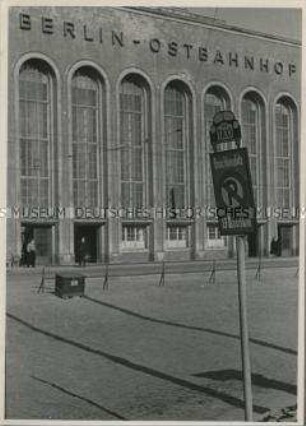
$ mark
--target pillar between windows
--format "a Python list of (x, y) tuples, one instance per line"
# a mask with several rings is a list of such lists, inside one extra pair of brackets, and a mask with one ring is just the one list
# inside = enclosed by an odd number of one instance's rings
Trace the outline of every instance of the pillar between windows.
[(58, 242), (57, 245), (58, 249), (57, 254), (58, 263), (62, 265), (68, 265), (75, 264), (74, 247), (74, 225), (72, 219), (61, 219), (58, 224), (56, 231), (56, 238)]
[[(16, 219), (13, 217), (7, 219), (6, 226), (7, 224), (6, 236), (7, 256), (7, 260), (11, 261), (14, 260), (19, 264), (19, 262), (21, 255), (21, 227), (20, 220)], [(17, 266), (19, 265), (14, 265)]]

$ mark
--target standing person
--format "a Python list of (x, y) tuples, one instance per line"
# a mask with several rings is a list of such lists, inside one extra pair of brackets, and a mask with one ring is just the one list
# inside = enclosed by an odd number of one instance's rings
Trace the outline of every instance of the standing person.
[(277, 254), (277, 245), (278, 247), (277, 240), (275, 238), (274, 236), (271, 242), (271, 246), (270, 251), (271, 254), (276, 256)]
[(86, 246), (85, 237), (82, 237), (80, 242), (79, 253), (79, 266), (86, 266)]
[(29, 266), (28, 263), (28, 256), (27, 247), (27, 243), (24, 241), (22, 245), (21, 257), (20, 262), (20, 266)]
[(27, 246), (27, 264), (28, 268), (30, 266), (35, 267), (36, 257), (36, 249), (34, 239), (31, 239)]
[(277, 256), (279, 256), (279, 258), (282, 254), (282, 239), (280, 234), (277, 241)]

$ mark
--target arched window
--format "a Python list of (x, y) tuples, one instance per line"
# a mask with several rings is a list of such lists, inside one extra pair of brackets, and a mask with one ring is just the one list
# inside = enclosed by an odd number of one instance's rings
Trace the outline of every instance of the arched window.
[[(120, 86), (120, 153), (121, 175), (121, 204), (123, 208), (134, 209), (143, 209), (148, 205), (149, 157), (151, 147), (148, 145), (149, 137), (149, 88), (147, 83), (140, 75), (134, 74), (130, 74), (123, 79)], [(122, 223), (122, 248), (127, 250), (148, 249), (148, 230), (145, 223)]]
[(166, 185), (167, 207), (182, 208), (187, 205), (189, 196), (188, 185), (188, 161), (189, 133), (188, 128), (189, 124), (188, 109), (188, 101), (187, 94), (179, 84), (170, 83), (165, 90), (165, 105), (164, 109), (165, 117), (165, 133), (166, 155)]
[(145, 170), (145, 154), (146, 128), (146, 94), (143, 86), (140, 80), (135, 76), (129, 76), (122, 81), (120, 91), (120, 134), (121, 156), (121, 203), (124, 208), (142, 208), (146, 205)]
[(73, 194), (75, 206), (85, 206), (96, 207), (99, 203), (99, 181), (98, 176), (99, 154), (99, 145), (101, 136), (100, 132), (99, 113), (99, 107), (102, 103), (101, 96), (101, 83), (94, 70), (84, 67), (77, 71), (73, 77), (72, 82), (72, 132), (73, 178)]
[(205, 132), (205, 140), (204, 147), (205, 145), (206, 163), (205, 186), (205, 192), (206, 196), (205, 199), (206, 205), (211, 206), (215, 206), (215, 201), (211, 174), (209, 154), (213, 152), (212, 147), (210, 141), (210, 137), (209, 133), (213, 120), (214, 115), (218, 112), (222, 110), (226, 110), (230, 109), (230, 102), (228, 94), (226, 93), (224, 89), (218, 86), (212, 86), (206, 91), (204, 99), (204, 110)]
[(51, 201), (51, 172), (52, 168), (51, 157), (52, 143), (54, 132), (54, 123), (52, 120), (53, 99), (52, 88), (53, 83), (52, 76), (52, 72), (48, 65), (42, 61), (36, 60), (29, 60), (21, 67), (19, 78), (19, 130), (20, 152), (20, 192), (22, 205), (48, 207)]
[(289, 208), (293, 202), (293, 195), (294, 189), (292, 173), (292, 161), (294, 153), (294, 142), (296, 135), (296, 118), (295, 107), (290, 99), (283, 97), (276, 103), (275, 110), (276, 142), (275, 151), (276, 173), (276, 202), (278, 208)]
[(264, 105), (262, 100), (258, 94), (254, 92), (250, 92), (243, 96), (241, 107), (242, 140), (242, 145), (247, 147), (248, 151), (251, 173), (252, 182), (255, 202), (257, 206), (262, 204), (263, 200), (262, 186), (263, 188), (262, 166), (262, 150), (264, 149), (265, 135), (265, 126)]
[[(191, 97), (188, 89), (182, 82), (175, 81), (168, 84), (165, 90), (164, 99), (164, 130), (165, 134), (166, 180), (166, 204), (168, 208), (175, 209), (182, 209), (190, 204), (190, 178), (189, 174), (190, 168), (189, 164), (190, 160), (190, 142), (191, 136), (190, 132), (191, 120)], [(189, 228), (181, 224), (168, 223), (167, 230), (167, 241), (169, 247), (188, 247), (188, 242)]]
[[(215, 206), (215, 200), (212, 179), (209, 154), (213, 151), (210, 140), (210, 129), (213, 122), (214, 115), (221, 110), (226, 110), (230, 109), (230, 100), (226, 91), (221, 86), (214, 85), (207, 90), (204, 97), (204, 113), (205, 133), (204, 135), (205, 139), (204, 143), (205, 155), (205, 179), (204, 183), (205, 191), (205, 206)], [(206, 232), (205, 244), (208, 249), (223, 249), (227, 242), (226, 237), (221, 237), (217, 224), (213, 221), (207, 224)]]

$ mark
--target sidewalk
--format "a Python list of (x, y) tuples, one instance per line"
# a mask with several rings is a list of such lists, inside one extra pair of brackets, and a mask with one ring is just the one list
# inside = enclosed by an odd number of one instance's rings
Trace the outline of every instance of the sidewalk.
[[(231, 270), (217, 272), (215, 284), (208, 284), (209, 272), (189, 274), (174, 273), (166, 277), (165, 286), (158, 286), (159, 276), (121, 276), (110, 280), (109, 290), (103, 291), (101, 278), (88, 278), (84, 297), (67, 299), (56, 298), (50, 285), (44, 293), (37, 293), (41, 276), (8, 275), (6, 336), (7, 362), (6, 398), (8, 418), (118, 420), (120, 416), (126, 420), (223, 420), (242, 421), (244, 417), (239, 330), (239, 319), (236, 274)], [(263, 271), (261, 282), (256, 280), (254, 268), (247, 271), (248, 293), (248, 312), (253, 385), (254, 419), (260, 420), (272, 411), (296, 404), (297, 307), (298, 291), (294, 268), (267, 269)]]
[[(232, 259), (202, 260), (178, 261), (169, 261), (165, 262), (165, 272), (170, 274), (177, 273), (194, 273), (207, 272), (211, 271), (214, 266), (216, 271), (236, 270), (236, 258)], [(88, 277), (98, 277), (105, 274), (106, 264), (90, 264), (85, 267), (81, 267), (76, 265), (56, 265), (44, 266), (40, 265), (35, 268), (18, 267), (6, 269), (9, 275), (41, 275), (44, 267), (48, 273), (53, 274), (66, 271), (77, 272), (84, 274)], [(135, 263), (130, 262), (128, 263), (109, 263), (109, 273), (115, 276), (126, 276), (149, 275), (160, 274), (162, 269), (162, 262), (157, 262)], [(298, 268), (299, 257), (274, 257), (272, 258), (246, 258), (246, 268), (255, 270), (260, 266), (260, 270), (275, 268)]]

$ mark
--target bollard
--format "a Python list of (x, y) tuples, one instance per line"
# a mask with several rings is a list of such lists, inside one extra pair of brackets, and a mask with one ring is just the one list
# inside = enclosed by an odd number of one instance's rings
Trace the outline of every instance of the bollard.
[(214, 285), (216, 281), (216, 262), (214, 259), (213, 262), (209, 278), (208, 283), (209, 284), (213, 283)]
[(258, 260), (258, 264), (255, 275), (255, 279), (258, 281), (261, 281), (262, 262), (261, 254), (260, 252)]
[(102, 291), (108, 290), (109, 286), (108, 277), (109, 279), (109, 265), (110, 264), (106, 263), (106, 267), (104, 279), (102, 289), (104, 290)]
[(158, 285), (160, 287), (165, 285), (165, 263), (163, 260), (162, 265), (162, 269), (161, 274)]
[(257, 281), (261, 281), (261, 263), (259, 263), (255, 274), (255, 278)]
[(43, 267), (42, 272), (42, 277), (40, 285), (37, 291), (37, 293), (44, 292), (45, 288), (45, 267)]

